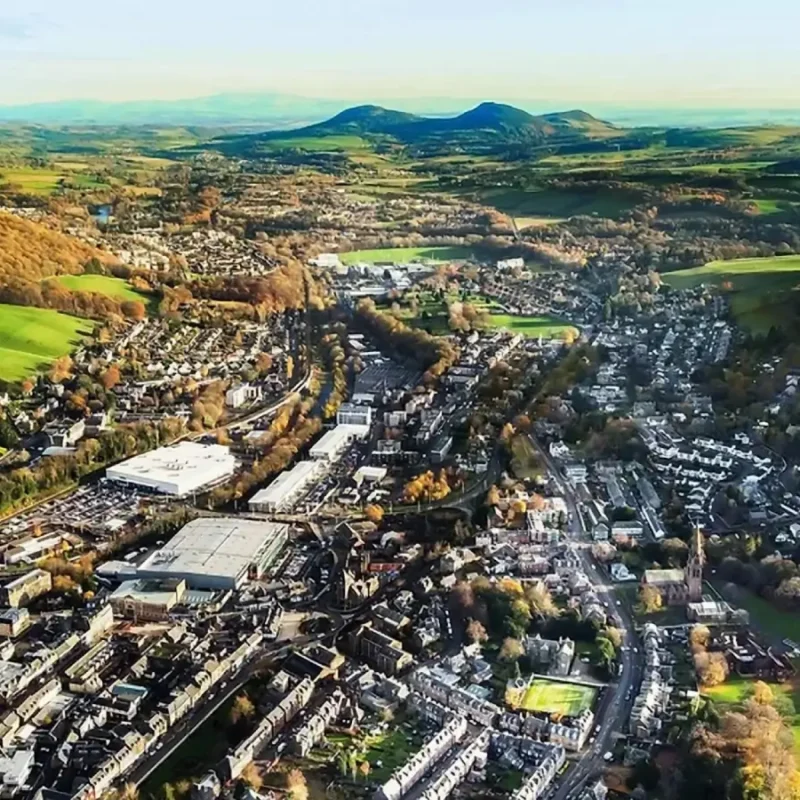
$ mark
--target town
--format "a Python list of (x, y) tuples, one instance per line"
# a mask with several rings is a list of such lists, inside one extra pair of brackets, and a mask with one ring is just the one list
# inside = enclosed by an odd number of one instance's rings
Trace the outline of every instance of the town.
[[(171, 799), (269, 795), (274, 789), (295, 796), (367, 796), (383, 800), (496, 797), (601, 800), (620, 792), (651, 791), (707, 694), (729, 685), (771, 695), (792, 678), (800, 645), (750, 613), (754, 570), (772, 574), (775, 614), (797, 602), (797, 570), (792, 559), (800, 532), (800, 501), (794, 471), (767, 435), (797, 386), (797, 366), (770, 361), (760, 369), (782, 379), (761, 417), (744, 426), (721, 426), (713, 377), (740, 337), (722, 297), (703, 287), (681, 291), (629, 277), (624, 252), (578, 272), (530, 270), (523, 259), (392, 262), (343, 262), (333, 251), (309, 257), (303, 274), (323, 299), (315, 308), (288, 296), (260, 318), (175, 288), (171, 297), (183, 320), (147, 316), (118, 323), (17, 394), (4, 395), (8, 464), (23, 454), (46, 496), (13, 471), (2, 489), (7, 515), (0, 528), (2, 592), (0, 681), (3, 797), (96, 800), (135, 790)], [(192, 270), (214, 275), (214, 248), (192, 261)], [(636, 313), (620, 298), (625, 281), (635, 283)], [(767, 554), (759, 566), (745, 560), (749, 548)]]

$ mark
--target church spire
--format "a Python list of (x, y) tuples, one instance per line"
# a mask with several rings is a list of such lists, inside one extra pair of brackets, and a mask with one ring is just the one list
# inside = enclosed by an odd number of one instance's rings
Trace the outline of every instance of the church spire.
[(705, 559), (704, 550), (704, 537), (699, 527), (695, 527), (691, 536), (689, 557), (685, 573), (685, 581), (690, 602), (697, 602), (702, 600), (703, 567)]

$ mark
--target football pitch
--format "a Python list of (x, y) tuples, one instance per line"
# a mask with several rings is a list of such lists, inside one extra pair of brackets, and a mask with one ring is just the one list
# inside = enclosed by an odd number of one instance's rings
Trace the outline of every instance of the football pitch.
[(597, 690), (591, 687), (536, 678), (530, 684), (524, 691), (520, 705), (520, 708), (528, 711), (574, 717), (587, 709), (591, 709), (596, 699)]

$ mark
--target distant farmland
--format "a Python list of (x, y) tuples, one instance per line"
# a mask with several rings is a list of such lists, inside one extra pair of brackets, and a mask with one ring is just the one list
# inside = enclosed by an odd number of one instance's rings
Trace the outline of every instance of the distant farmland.
[(67, 354), (77, 346), (83, 337), (91, 333), (93, 326), (91, 321), (55, 312), (51, 310), (0, 304), (0, 381), (17, 382), (47, 368), (56, 358)]

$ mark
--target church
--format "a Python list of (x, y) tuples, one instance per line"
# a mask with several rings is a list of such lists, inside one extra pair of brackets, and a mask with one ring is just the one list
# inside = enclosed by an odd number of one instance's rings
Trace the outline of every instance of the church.
[(642, 581), (642, 586), (651, 586), (657, 588), (660, 592), (665, 605), (685, 605), (692, 602), (702, 601), (703, 568), (705, 559), (704, 552), (704, 541), (703, 536), (699, 528), (695, 528), (690, 543), (689, 558), (685, 569), (653, 569), (645, 571)]

